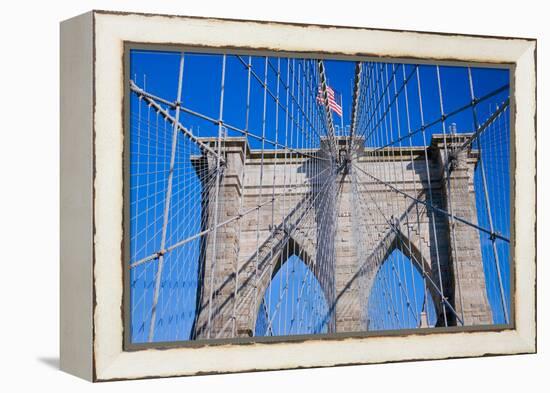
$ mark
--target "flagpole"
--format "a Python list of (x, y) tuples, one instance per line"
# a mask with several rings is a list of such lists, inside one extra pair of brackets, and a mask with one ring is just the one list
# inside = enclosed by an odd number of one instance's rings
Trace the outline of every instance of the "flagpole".
[(340, 93), (341, 97), (341, 126), (342, 134), (344, 131), (344, 126), (343, 117), (344, 113), (343, 100), (343, 95), (344, 94)]

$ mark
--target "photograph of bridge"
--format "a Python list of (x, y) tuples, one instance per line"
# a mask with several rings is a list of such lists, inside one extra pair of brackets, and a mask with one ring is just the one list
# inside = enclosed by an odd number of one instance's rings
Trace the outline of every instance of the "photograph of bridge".
[(366, 59), (337, 59), (225, 51), (218, 53), (137, 47), (128, 51), (126, 145), (126, 326), (131, 344), (186, 342), (196, 340), (299, 336), (383, 332), (399, 330), (509, 326), (511, 319), (511, 189), (510, 68), (480, 65), (400, 62)]

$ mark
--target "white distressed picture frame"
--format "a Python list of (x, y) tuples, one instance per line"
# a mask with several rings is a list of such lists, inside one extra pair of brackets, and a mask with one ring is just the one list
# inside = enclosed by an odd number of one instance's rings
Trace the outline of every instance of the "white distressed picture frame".
[[(531, 39), (506, 38), (379, 30), (363, 28), (305, 25), (160, 15), (129, 14), (93, 11), (61, 23), (61, 338), (61, 369), (91, 381), (98, 381), (312, 367), (508, 354), (531, 353), (536, 352), (536, 263), (535, 240), (536, 210), (536, 41)], [(122, 245), (123, 241), (124, 55), (125, 42), (186, 47), (230, 48), (332, 56), (443, 61), (457, 61), (513, 65), (514, 122), (512, 135), (514, 143), (512, 236), (514, 269), (513, 328), (500, 331), (461, 331), (370, 337), (311, 338), (303, 342), (286, 342), (210, 345), (164, 349), (124, 350)]]

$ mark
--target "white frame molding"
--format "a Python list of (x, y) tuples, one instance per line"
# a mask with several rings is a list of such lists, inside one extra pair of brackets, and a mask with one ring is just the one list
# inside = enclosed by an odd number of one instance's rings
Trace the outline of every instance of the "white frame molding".
[[(487, 37), (294, 24), (91, 11), (61, 24), (61, 319), (61, 368), (69, 372), (92, 381), (310, 367), (507, 354), (536, 352), (536, 253), (535, 249), (536, 207), (536, 40)], [(125, 42), (289, 52), (306, 54), (321, 53), (325, 55), (383, 57), (389, 59), (421, 59), (433, 61), (460, 61), (515, 65), (513, 88), (515, 102), (514, 127), (515, 166), (513, 176), (514, 209), (513, 213), (514, 303), (514, 328), (498, 331), (441, 332), (398, 336), (341, 338), (326, 340), (311, 338), (304, 342), (289, 342), (211, 345), (164, 349), (123, 350), (122, 300), (123, 296), (122, 245), (123, 241), (123, 190), (124, 52)]]

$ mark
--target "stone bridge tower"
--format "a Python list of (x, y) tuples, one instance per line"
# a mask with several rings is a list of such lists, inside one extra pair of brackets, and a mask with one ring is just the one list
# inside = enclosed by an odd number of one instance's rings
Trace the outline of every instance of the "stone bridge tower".
[[(297, 254), (317, 278), (329, 306), (328, 332), (355, 332), (368, 330), (369, 320), (366, 307), (376, 274), (399, 240), (408, 246), (401, 250), (416, 262), (429, 279), (438, 282), (440, 273), (444, 296), (466, 325), (491, 324), (492, 316), (486, 292), (479, 235), (475, 229), (445, 214), (435, 213), (425, 206), (430, 205), (472, 222), (477, 222), (473, 175), (477, 160), (477, 151), (456, 149), (472, 134), (434, 135), (429, 147), (388, 148), (383, 155), (370, 154), (368, 148), (360, 147), (349, 156), (345, 155), (347, 139), (337, 139), (340, 162), (314, 159), (329, 156), (327, 142), (323, 141), (320, 149), (297, 152), (250, 149), (245, 137), (226, 137), (221, 148), (225, 160), (220, 177), (220, 188), (206, 187), (202, 199), (202, 226), (209, 233), (202, 237), (196, 321), (193, 329), (195, 338), (222, 338), (253, 335), (258, 312), (265, 292), (275, 274), (290, 255)], [(456, 318), (442, 300), (439, 292), (430, 285), (430, 292), (436, 308), (438, 326), (457, 324)], [(198, 173), (206, 173), (201, 168), (210, 168), (200, 181), (207, 182), (215, 175), (216, 163), (206, 154), (191, 159)], [(384, 222), (373, 220), (376, 210), (389, 211), (389, 204), (400, 212)], [(387, 173), (399, 173), (399, 190), (417, 199), (420, 203), (390, 188), (397, 181)], [(202, 138), (203, 142), (216, 149), (216, 138)], [(361, 171), (377, 178), (360, 175)], [(447, 163), (445, 151), (451, 158)]]

